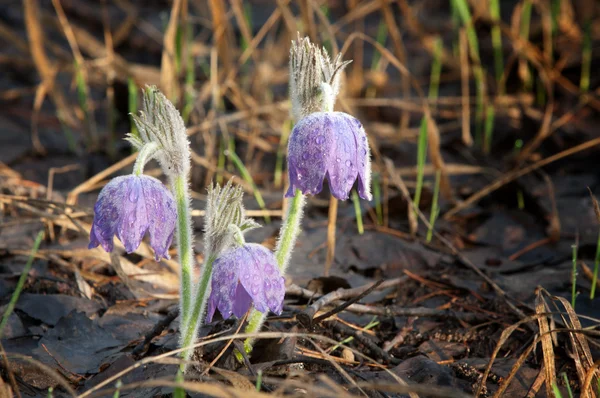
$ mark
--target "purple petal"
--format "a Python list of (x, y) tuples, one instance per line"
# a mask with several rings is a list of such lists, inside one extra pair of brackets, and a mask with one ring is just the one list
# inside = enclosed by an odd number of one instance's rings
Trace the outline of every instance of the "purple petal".
[(296, 189), (300, 189), (304, 194), (315, 194), (321, 191), (324, 177), (329, 180), (332, 195), (341, 200), (347, 200), (354, 183), (358, 179), (358, 193), (364, 199), (371, 199), (370, 190), (370, 165), (369, 150), (365, 132), (360, 122), (355, 118), (345, 113), (339, 112), (318, 112), (305, 117), (297, 124), (292, 132), (288, 149), (288, 164), (290, 187), (286, 193), (287, 197), (293, 196)]
[(275, 261), (273, 254), (263, 246), (258, 244), (248, 244), (238, 249), (240, 262), (239, 275), (240, 282), (252, 299), (256, 309), (261, 312), (266, 312), (268, 309), (266, 297), (264, 293), (263, 278), (263, 273), (260, 267), (268, 255)]
[(138, 248), (145, 233), (151, 227), (150, 240), (157, 260), (161, 257), (168, 257), (167, 250), (171, 243), (175, 227), (176, 217), (175, 202), (167, 188), (157, 179), (147, 176), (128, 175), (115, 178), (111, 181), (101, 190), (94, 208), (94, 219), (90, 236), (90, 248), (100, 245), (107, 251), (113, 251), (113, 239), (115, 235), (122, 241), (129, 254)]
[(163, 257), (169, 259), (168, 248), (170, 247), (175, 229), (177, 216), (175, 200), (172, 195), (159, 180), (151, 177), (145, 176), (141, 182), (148, 220), (149, 225), (150, 243), (155, 253), (156, 261)]
[(269, 262), (262, 263), (263, 275), (263, 289), (267, 301), (267, 305), (270, 310), (278, 315), (282, 313), (283, 302), (285, 294), (285, 281), (280, 272), (276, 264), (272, 264)]
[(354, 119), (353, 121), (357, 128), (353, 130), (357, 144), (357, 156), (358, 178), (358, 193), (361, 198), (367, 200), (372, 200), (371, 189), (371, 167), (370, 152), (366, 133), (362, 125), (358, 119)]
[(211, 294), (209, 300), (209, 304), (212, 302), (219, 310), (225, 319), (230, 317), (233, 312), (233, 304), (239, 279), (238, 276), (240, 265), (236, 249), (225, 251), (213, 264), (213, 272), (211, 284)]
[(148, 229), (149, 224), (146, 209), (145, 200), (142, 188), (142, 184), (141, 180), (143, 177), (134, 176), (133, 178), (128, 179), (125, 186), (126, 192), (125, 196), (121, 204), (121, 217), (119, 226), (117, 230), (117, 235), (124, 245), (127, 252), (130, 253), (136, 250), (139, 246), (144, 235)]
[(112, 180), (101, 190), (94, 208), (94, 218), (90, 235), (90, 241), (89, 248), (96, 247), (100, 244), (108, 252), (112, 251), (113, 247), (113, 237), (116, 233), (120, 218), (120, 203), (124, 194), (123, 187), (126, 181), (131, 176), (120, 176)]
[(239, 317), (243, 316), (247, 311), (252, 303), (258, 311), (266, 313), (269, 309), (276, 313), (281, 313), (285, 292), (284, 279), (281, 275), (273, 253), (261, 245), (255, 244), (247, 244), (243, 246), (230, 249), (225, 252), (217, 259), (213, 265), (212, 289), (209, 301), (207, 320), (211, 320), (216, 307), (220, 311), (224, 318), (228, 318), (232, 313)]
[(212, 293), (212, 291), (211, 290), (211, 295), (209, 296), (206, 313), (206, 322), (209, 323), (212, 321), (216, 308), (216, 301), (215, 297)]
[(288, 197), (293, 196), (296, 189), (300, 189), (304, 194), (318, 194), (322, 189), (323, 179), (327, 170), (329, 155), (333, 148), (334, 144), (334, 136), (332, 133), (330, 123), (327, 118), (322, 117), (323, 113), (316, 113), (308, 116), (300, 120), (296, 125), (291, 133), (288, 148), (288, 164), (290, 187), (286, 195)]
[(246, 314), (250, 307), (252, 303), (252, 299), (243, 286), (239, 282), (236, 289), (235, 296), (233, 304), (233, 312), (236, 317), (240, 318)]

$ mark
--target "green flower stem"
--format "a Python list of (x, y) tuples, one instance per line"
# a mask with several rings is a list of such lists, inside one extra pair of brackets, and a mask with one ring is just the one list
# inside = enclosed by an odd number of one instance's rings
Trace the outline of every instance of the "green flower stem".
[(137, 158), (133, 168), (133, 171), (136, 176), (140, 176), (143, 172), (145, 165), (154, 155), (158, 151), (159, 147), (155, 142), (151, 142), (141, 146), (143, 147), (139, 150)]
[(182, 330), (186, 330), (190, 312), (189, 312), (193, 294), (192, 288), (191, 277), (193, 262), (191, 216), (189, 209), (190, 201), (187, 180), (187, 176), (181, 175), (175, 178), (172, 184), (177, 207), (177, 234), (178, 254), (181, 266), (180, 287), (180, 311)]
[[(304, 195), (298, 189), (288, 208), (285, 220), (280, 233), (280, 237), (277, 244), (275, 256), (282, 275), (284, 275), (288, 265), (291, 254), (300, 231), (300, 223), (302, 218), (305, 201)], [(266, 313), (262, 313), (253, 308), (248, 318), (248, 324), (245, 329), (245, 333), (255, 333), (260, 331), (267, 315)], [(253, 338), (247, 338), (244, 342), (244, 347), (247, 354), (251, 353), (254, 340)], [(236, 356), (239, 361), (243, 360), (242, 355), (236, 351)]]
[[(211, 280), (213, 264), (216, 259), (216, 255), (210, 255), (207, 259), (204, 264), (195, 296), (195, 300), (193, 304), (193, 308), (186, 325), (182, 323), (182, 340), (180, 346), (183, 347), (187, 347), (193, 344), (199, 328), (202, 325), (205, 314), (205, 310), (210, 292), (209, 285)], [(190, 348), (183, 352), (183, 359), (187, 361), (191, 356), (194, 350)], [(183, 366), (182, 370), (185, 370), (185, 365), (181, 365)]]

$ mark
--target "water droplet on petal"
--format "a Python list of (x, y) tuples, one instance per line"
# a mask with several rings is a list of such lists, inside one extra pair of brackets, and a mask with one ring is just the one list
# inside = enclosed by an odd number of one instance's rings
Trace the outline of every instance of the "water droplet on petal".
[(269, 309), (274, 310), (278, 308), (278, 303), (276, 299), (274, 298), (270, 298), (268, 301), (268, 305)]
[(319, 136), (315, 138), (315, 143), (320, 145), (321, 143), (322, 145), (325, 140), (325, 137), (323, 136)]
[(366, 148), (363, 148), (363, 155), (366, 156), (368, 151), (367, 150)]
[(305, 161), (306, 160), (310, 157), (310, 153), (306, 152), (302, 155), (302, 157)]
[(266, 289), (270, 289), (271, 287), (271, 282), (270, 284), (269, 280), (265, 280), (264, 283), (264, 288)]
[(352, 162), (350, 160), (346, 160), (345, 165), (346, 163), (346, 166), (350, 167), (352, 166)]
[(136, 203), (138, 201), (139, 197), (139, 188), (136, 183), (136, 185), (133, 186), (129, 193), (129, 199), (132, 203)]
[(255, 283), (254, 285), (253, 283), (251, 290), (253, 295), (257, 295), (259, 292), (259, 285)]
[(297, 179), (300, 180), (302, 179), (302, 174), (301, 173), (297, 173)]
[(339, 156), (336, 160), (338, 163), (341, 162), (341, 158), (340, 160)]

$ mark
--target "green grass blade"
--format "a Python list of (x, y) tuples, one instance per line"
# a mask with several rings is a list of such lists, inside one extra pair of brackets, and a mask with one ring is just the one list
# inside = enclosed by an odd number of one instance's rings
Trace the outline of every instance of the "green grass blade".
[[(138, 107), (138, 88), (133, 78), (129, 77), (128, 80), (128, 110), (130, 114), (136, 114)], [(130, 119), (130, 133), (135, 136), (139, 136), (136, 125), (131, 117)]]
[(500, 7), (500, 0), (490, 0), (490, 12), (492, 20), (494, 24), (491, 29), (491, 36), (494, 53), (495, 76), (498, 89), (498, 94), (503, 95), (504, 93), (504, 87), (501, 86), (502, 77), (504, 70), (504, 66), (502, 46), (502, 37), (500, 28), (497, 24), (501, 20)]
[(119, 398), (120, 396), (120, 391), (122, 387), (122, 381), (120, 380), (118, 380), (115, 386), (116, 389), (113, 395), (113, 398)]
[(594, 270), (593, 274), (591, 290), (590, 294), (590, 298), (593, 299), (595, 298), (596, 287), (598, 282), (598, 275), (600, 267), (600, 230), (599, 232), (596, 251), (594, 265)]
[(562, 373), (563, 380), (568, 392), (569, 398), (573, 398), (574, 397), (568, 377), (566, 373)]
[(575, 311), (576, 298), (577, 294), (576, 290), (577, 270), (577, 255), (578, 247), (577, 243), (573, 245), (572, 246), (572, 273), (571, 278), (572, 276), (572, 290), (571, 305)]
[(359, 234), (362, 235), (364, 232), (363, 222), (361, 208), (360, 204), (360, 200), (356, 191), (357, 190), (352, 190), (352, 199), (354, 207), (356, 219), (357, 229)]
[(432, 204), (430, 213), (429, 226), (426, 238), (427, 242), (431, 242), (432, 239), (434, 226), (436, 221), (439, 214), (439, 208), (438, 204), (439, 200), (439, 194), (441, 178), (441, 171), (437, 170), (436, 172), (434, 189), (433, 194)]
[(484, 136), (484, 153), (489, 154), (491, 149), (494, 125), (495, 114), (494, 111), (494, 106), (491, 104), (486, 107), (486, 116)]
[[(252, 177), (247, 169), (241, 160), (234, 151), (226, 150), (225, 154), (234, 164), (239, 171), (242, 177), (246, 182), (252, 186), (254, 196), (258, 204), (262, 210), (266, 210), (266, 205), (260, 192)], [(264, 219), (266, 223), (270, 223), (270, 216), (265, 214)]]
[(24, 267), (8, 305), (3, 315), (2, 320), (0, 323), (0, 339), (2, 338), (4, 329), (5, 328), (9, 318), (12, 313), (17, 302), (26, 280), (33, 263), (33, 261), (38, 250), (42, 240), (44, 236), (44, 232), (43, 230), (38, 233), (34, 242), (32, 250), (30, 255)]
[(287, 152), (287, 144), (290, 133), (292, 129), (293, 123), (291, 119), (290, 119), (283, 123), (282, 132), (277, 153), (276, 158), (275, 170), (274, 175), (274, 186), (277, 188), (281, 188), (283, 184), (283, 173), (284, 157)]
[[(419, 206), (422, 191), (424, 175), (424, 167), (426, 162), (428, 141), (427, 133), (427, 121), (425, 117), (423, 117), (420, 124), (417, 151), (417, 176), (415, 192), (413, 200), (416, 208), (415, 213)], [(434, 49), (434, 57), (432, 63), (430, 78), (429, 94), (429, 99), (433, 100), (437, 98), (439, 91), (440, 76), (442, 67), (441, 65), (442, 43), (441, 39), (438, 37), (435, 42)]]
[[(383, 21), (381, 21), (378, 26), (378, 32), (377, 30), (376, 40), (381, 46), (385, 47), (386, 40), (388, 35), (387, 24)], [(378, 50), (373, 55), (371, 67), (372, 71), (378, 69), (381, 59), (381, 54)]]
[(591, 19), (588, 19), (585, 24), (582, 51), (581, 77), (580, 80), (580, 89), (582, 93), (586, 93), (589, 91), (590, 81), (590, 75), (592, 55), (591, 25)]
[(256, 385), (256, 389), (259, 393), (260, 392), (262, 385), (262, 370), (258, 370), (257, 374)]
[(372, 181), (373, 185), (373, 194), (375, 202), (375, 206), (377, 221), (378, 225), (383, 225), (383, 212), (382, 205), (381, 184), (380, 177), (379, 173), (374, 173)]

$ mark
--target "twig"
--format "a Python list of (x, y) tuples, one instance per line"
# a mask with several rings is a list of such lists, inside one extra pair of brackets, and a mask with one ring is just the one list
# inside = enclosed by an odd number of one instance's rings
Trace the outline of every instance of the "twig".
[(179, 314), (179, 306), (175, 306), (168, 314), (153, 327), (153, 329), (144, 336), (144, 340), (133, 349), (132, 354), (133, 356), (140, 357), (144, 355), (148, 349), (151, 341), (157, 336), (161, 334), (177, 317)]
[[(381, 281), (365, 286), (349, 289), (339, 289), (323, 296), (316, 301), (302, 313), (297, 315), (297, 318), (303, 326), (310, 330), (314, 324), (328, 317), (345, 309), (378, 287), (381, 289), (397, 285), (402, 283), (409, 279), (406, 277), (401, 277), (385, 282)], [(325, 306), (333, 302), (340, 300), (349, 299), (353, 299), (345, 303), (339, 307), (313, 320), (315, 313)]]

